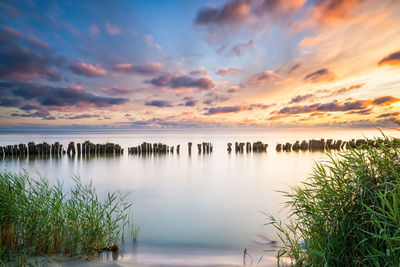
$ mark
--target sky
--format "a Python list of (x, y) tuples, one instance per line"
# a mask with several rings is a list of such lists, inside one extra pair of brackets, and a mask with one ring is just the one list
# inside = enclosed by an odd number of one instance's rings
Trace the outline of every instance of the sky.
[(0, 0), (0, 129), (59, 128), (178, 128), (270, 128), (279, 127), (382, 128), (399, 127), (400, 121), (400, 0), (251, 0), (143, 1), (8, 1)]

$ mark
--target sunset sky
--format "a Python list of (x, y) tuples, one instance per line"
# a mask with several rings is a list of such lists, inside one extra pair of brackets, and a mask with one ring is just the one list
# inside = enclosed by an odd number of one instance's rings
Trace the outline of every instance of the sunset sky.
[(289, 127), (329, 127), (344, 128), (399, 127), (400, 119), (400, 1), (338, 0), (293, 0), (154, 1), (0, 1), (0, 129), (37, 127), (42, 128), (190, 128), (243, 127), (248, 128)]

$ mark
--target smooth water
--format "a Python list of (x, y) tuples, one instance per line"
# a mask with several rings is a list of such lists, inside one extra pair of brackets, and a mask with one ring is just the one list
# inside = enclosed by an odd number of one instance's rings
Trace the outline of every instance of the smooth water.
[[(165, 131), (131, 131), (7, 132), (0, 132), (0, 145), (25, 143), (29, 141), (53, 143), (58, 140), (66, 147), (70, 141), (79, 142), (89, 140), (94, 143), (117, 142), (126, 150), (122, 156), (67, 157), (55, 158), (31, 157), (22, 159), (14, 158), (5, 158), (0, 160), (0, 168), (18, 172), (24, 170), (35, 176), (41, 175), (47, 177), (51, 183), (62, 181), (67, 189), (72, 185), (72, 176), (77, 175), (85, 182), (92, 181), (99, 195), (104, 197), (107, 192), (118, 192), (134, 203), (132, 211), (135, 226), (140, 227), (137, 243), (133, 241), (128, 228), (119, 255), (102, 254), (96, 261), (117, 261), (121, 263), (189, 265), (187, 264), (243, 264), (243, 252), (245, 247), (256, 264), (262, 255), (261, 263), (270, 264), (274, 263), (273, 253), (263, 251), (272, 248), (263, 237), (275, 239), (273, 228), (264, 226), (267, 221), (263, 212), (285, 217), (285, 200), (277, 190), (286, 190), (307, 178), (312, 171), (315, 162), (326, 157), (320, 152), (275, 152), (275, 144), (279, 142), (325, 138), (348, 140), (354, 138), (381, 136), (379, 130), (340, 130), (230, 131)], [(181, 154), (154, 155), (146, 156), (128, 155), (127, 147), (136, 146), (145, 141), (153, 143), (160, 142), (172, 146), (181, 145)], [(227, 142), (253, 142), (258, 140), (268, 143), (269, 147), (266, 153), (227, 153)], [(211, 142), (215, 148), (212, 154), (198, 154), (196, 143)], [(396, 137), (400, 137), (400, 131), (388, 131), (384, 134)], [(187, 142), (193, 142), (192, 155), (188, 155)]]

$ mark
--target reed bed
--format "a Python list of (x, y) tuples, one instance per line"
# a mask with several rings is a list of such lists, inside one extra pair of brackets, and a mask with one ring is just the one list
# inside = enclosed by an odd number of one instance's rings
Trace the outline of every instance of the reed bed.
[(338, 155), (329, 154), (329, 161), (317, 163), (312, 176), (305, 182), (288, 192), (283, 192), (289, 199), (287, 203), (292, 210), (286, 224), (270, 215), (269, 222), (277, 231), (282, 244), (277, 249), (278, 266), (288, 264), (294, 266), (400, 266), (400, 150), (397, 142), (393, 142), (392, 138), (385, 137), (386, 142), (382, 143), (376, 148), (365, 146), (364, 150), (353, 149)]
[(45, 178), (34, 179), (25, 174), (18, 174), (6, 171), (0, 173), (0, 262), (14, 261), (21, 258), (21, 255), (28, 256), (52, 255), (59, 254), (67, 256), (91, 255), (95, 252), (100, 252), (104, 250), (118, 250), (118, 242), (127, 221), (128, 210), (131, 204), (123, 202), (114, 194), (108, 194), (104, 201), (100, 201), (91, 183), (85, 184), (78, 178), (74, 176), (74, 185), (70, 191), (65, 194), (62, 184), (50, 185)]

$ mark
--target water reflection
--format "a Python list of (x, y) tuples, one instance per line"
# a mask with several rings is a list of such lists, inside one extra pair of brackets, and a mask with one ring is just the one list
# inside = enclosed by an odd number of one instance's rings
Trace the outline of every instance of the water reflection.
[[(157, 132), (128, 132), (64, 133), (0, 134), (0, 145), (15, 143), (25, 143), (29, 141), (54, 143), (56, 140), (65, 145), (72, 141), (79, 143), (89, 139), (97, 143), (115, 142), (120, 144), (126, 150), (123, 155), (104, 154), (98, 155), (53, 156), (5, 157), (0, 160), (0, 169), (18, 171), (25, 169), (33, 175), (42, 175), (48, 178), (51, 184), (61, 180), (67, 190), (72, 184), (72, 176), (79, 175), (84, 182), (92, 181), (100, 197), (105, 197), (108, 191), (116, 192), (134, 203), (132, 211), (134, 225), (140, 227), (138, 242), (134, 243), (130, 231), (126, 229), (125, 242), (121, 244), (121, 250), (118, 254), (109, 252), (96, 256), (95, 261), (116, 261), (124, 263), (153, 264), (241, 264), (244, 248), (255, 260), (266, 253), (262, 250), (270, 248), (260, 241), (260, 237), (276, 240), (272, 228), (264, 226), (266, 220), (261, 211), (284, 217), (286, 212), (283, 208), (285, 200), (277, 190), (287, 190), (290, 185), (294, 185), (305, 179), (311, 172), (315, 161), (323, 159), (324, 153), (316, 151), (275, 152), (275, 145), (280, 142), (314, 138), (336, 138), (348, 139), (381, 134), (377, 131), (368, 134), (360, 131), (344, 132), (320, 132), (271, 131), (267, 132), (200, 132), (196, 133), (178, 132), (161, 133)], [(181, 153), (167, 154), (146, 154), (128, 155), (126, 148), (145, 142), (165, 143), (171, 146), (181, 145)], [(269, 145), (267, 152), (236, 153), (227, 151), (227, 142), (235, 143), (235, 140), (254, 141), (261, 140)], [(213, 146), (213, 153), (198, 154), (196, 144), (204, 141), (211, 142)], [(263, 263), (273, 262), (271, 254), (267, 254), (263, 259)], [(188, 153), (187, 142), (193, 142), (192, 153)]]

